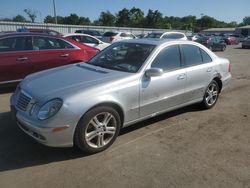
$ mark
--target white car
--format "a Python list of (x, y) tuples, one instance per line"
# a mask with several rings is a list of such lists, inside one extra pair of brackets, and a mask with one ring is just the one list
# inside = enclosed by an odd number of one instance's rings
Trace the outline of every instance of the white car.
[(152, 38), (167, 39), (177, 39), (184, 40), (188, 40), (187, 36), (184, 33), (180, 32), (151, 32), (153, 33), (149, 33), (146, 37), (147, 38)]
[(102, 41), (97, 38), (87, 34), (75, 33), (72, 34), (68, 34), (64, 35), (65, 38), (69, 38), (81, 43), (88, 45), (92, 47), (94, 47), (100, 50), (102, 50), (111, 44), (107, 43), (106, 43)]
[(117, 32), (110, 31), (106, 32), (103, 34), (102, 41), (110, 43), (112, 43), (122, 40), (129, 39), (133, 39), (137, 38), (136, 36), (131, 33), (125, 32)]

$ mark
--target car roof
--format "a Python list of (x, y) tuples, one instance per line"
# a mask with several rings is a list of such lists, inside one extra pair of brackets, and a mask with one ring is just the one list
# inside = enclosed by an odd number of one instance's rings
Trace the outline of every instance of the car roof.
[(0, 38), (8, 37), (17, 36), (41, 36), (50, 37), (59, 38), (63, 38), (57, 35), (52, 35), (40, 33), (24, 32), (14, 32), (12, 33), (8, 33), (2, 34), (1, 33)]
[(144, 38), (140, 39), (137, 39), (123, 40), (120, 42), (133, 43), (144, 44), (148, 44), (152, 45), (159, 46), (163, 44), (179, 43), (180, 44), (197, 44), (196, 42), (183, 40), (173, 39), (166, 39), (150, 38)]

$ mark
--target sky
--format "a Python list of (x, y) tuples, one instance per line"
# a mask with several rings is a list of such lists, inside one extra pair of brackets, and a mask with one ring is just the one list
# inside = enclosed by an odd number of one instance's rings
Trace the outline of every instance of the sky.
[[(228, 22), (235, 21), (240, 24), (245, 16), (250, 16), (250, 0), (180, 0), (55, 0), (56, 4), (56, 9), (57, 15), (63, 16), (67, 16), (71, 14), (71, 13), (75, 13), (79, 16), (89, 17), (91, 21), (98, 19), (102, 11), (109, 11), (113, 14), (124, 8), (130, 9), (133, 7), (139, 8), (144, 11), (144, 15), (146, 15), (149, 9), (156, 10), (160, 11), (164, 16), (176, 16), (181, 17), (191, 15), (195, 16), (199, 18), (203, 15), (207, 15), (213, 17), (218, 20)], [(37, 22), (43, 21), (44, 17), (48, 15), (53, 15), (53, 0), (0, 0), (0, 19), (5, 18), (12, 18), (19, 14), (26, 16), (23, 10), (28, 8), (34, 10), (38, 12)]]

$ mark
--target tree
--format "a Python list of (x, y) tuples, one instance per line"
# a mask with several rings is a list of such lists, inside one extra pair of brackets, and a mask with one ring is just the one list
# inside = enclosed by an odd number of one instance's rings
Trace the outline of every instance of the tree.
[(134, 8), (130, 9), (129, 14), (130, 23), (129, 24), (130, 27), (143, 27), (144, 17), (144, 13), (141, 9), (133, 7)]
[(244, 17), (243, 21), (243, 25), (250, 25), (250, 16), (245, 16), (247, 17)]
[(12, 19), (14, 22), (27, 22), (27, 21), (22, 15), (18, 15), (16, 16)]
[(79, 17), (78, 24), (81, 25), (90, 25), (91, 23), (90, 19), (87, 17)]
[(161, 14), (158, 10), (154, 11), (150, 9), (149, 8), (148, 13), (145, 19), (144, 27), (149, 28), (160, 28), (160, 26), (163, 22), (162, 12)]
[(117, 19), (116, 24), (116, 26), (121, 27), (127, 27), (129, 25), (130, 21), (130, 11), (128, 9), (124, 8), (123, 9), (119, 11), (116, 15)]
[(99, 19), (95, 22), (96, 25), (109, 26), (114, 26), (115, 24), (116, 18), (111, 12), (107, 11), (105, 12), (101, 12)]
[(37, 17), (37, 11), (36, 11), (29, 9), (24, 9), (24, 11), (28, 16), (30, 19), (33, 24), (34, 22)]
[(55, 23), (55, 21), (54, 17), (53, 17), (50, 15), (49, 15), (45, 17), (44, 22), (45, 23)]

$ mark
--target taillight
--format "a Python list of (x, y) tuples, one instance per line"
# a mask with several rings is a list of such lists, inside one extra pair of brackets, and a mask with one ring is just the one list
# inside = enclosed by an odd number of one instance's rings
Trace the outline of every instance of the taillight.
[(231, 72), (231, 63), (229, 63), (228, 70), (228, 72)]

